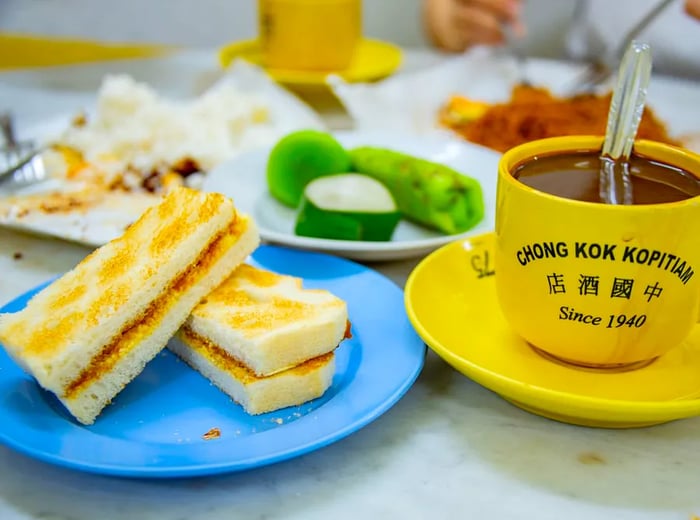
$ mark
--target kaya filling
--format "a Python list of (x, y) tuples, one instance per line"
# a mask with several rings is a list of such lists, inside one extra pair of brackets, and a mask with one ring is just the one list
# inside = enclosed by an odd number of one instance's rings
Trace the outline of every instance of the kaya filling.
[(165, 288), (159, 297), (152, 301), (139, 319), (125, 326), (123, 330), (92, 359), (89, 364), (64, 390), (64, 396), (68, 398), (74, 396), (102, 375), (109, 371), (161, 322), (164, 317), (184, 293), (198, 283), (211, 269), (214, 265), (229, 249), (232, 245), (230, 239), (237, 239), (244, 233), (247, 226), (247, 220), (240, 220), (234, 216), (233, 222), (223, 231), (216, 235), (206, 248), (201, 252), (197, 259)]
[(321, 355), (301, 363), (301, 364), (264, 376), (258, 376), (251, 370), (230, 354), (217, 345), (205, 338), (197, 334), (188, 327), (184, 327), (181, 331), (181, 339), (193, 350), (201, 355), (218, 368), (231, 374), (243, 384), (248, 384), (274, 376), (283, 372), (292, 372), (298, 375), (302, 375), (314, 371), (327, 363), (334, 355), (332, 351)]

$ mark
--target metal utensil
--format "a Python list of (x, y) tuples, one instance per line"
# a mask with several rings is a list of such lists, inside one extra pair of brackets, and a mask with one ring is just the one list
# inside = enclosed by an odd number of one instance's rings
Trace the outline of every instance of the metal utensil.
[(650, 48), (648, 44), (633, 41), (624, 55), (619, 68), (617, 83), (611, 100), (604, 143), (602, 148), (599, 190), (601, 201), (611, 204), (633, 204), (633, 194), (629, 171), (629, 159), (643, 113), (651, 71), (652, 61)]
[(574, 0), (574, 8), (565, 32), (564, 51), (561, 58), (565, 60), (573, 60), (579, 62), (585, 63), (594, 61), (603, 50), (605, 46), (597, 32), (594, 31), (589, 22), (590, 6), (590, 0)]
[(37, 147), (33, 141), (20, 141), (16, 138), (12, 116), (8, 113), (0, 114), (0, 132), (5, 142), (0, 149), (0, 186), (14, 188), (21, 187), (36, 183), (45, 179), (47, 175), (46, 168), (42, 156), (43, 149)]
[(509, 23), (503, 23), (501, 27), (506, 43), (506, 48), (514, 60), (516, 65), (517, 77), (516, 84), (529, 86), (532, 83), (528, 80), (527, 65), (527, 56), (518, 38), (515, 34), (512, 25)]
[(653, 22), (674, 0), (661, 0), (646, 13), (624, 36), (619, 45), (603, 53), (600, 58), (588, 64), (585, 69), (572, 80), (562, 90), (563, 95), (569, 96), (594, 90), (598, 86), (604, 83), (612, 76), (615, 67), (629, 47), (633, 40)]

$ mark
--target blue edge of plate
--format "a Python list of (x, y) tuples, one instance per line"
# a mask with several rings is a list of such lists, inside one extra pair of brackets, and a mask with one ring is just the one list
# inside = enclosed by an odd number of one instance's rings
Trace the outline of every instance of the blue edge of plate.
[[(251, 469), (296, 457), (324, 447), (349, 435), (377, 418), (393, 406), (411, 387), (423, 367), (426, 348), (408, 321), (403, 302), (403, 291), (383, 275), (351, 261), (329, 255), (263, 245), (252, 254), (247, 262), (262, 268), (303, 278), (305, 287), (327, 289), (346, 301), (354, 337), (344, 341), (336, 351), (336, 371), (331, 387), (322, 397), (302, 405), (255, 416), (247, 415), (241, 407), (167, 350), (158, 355), (105, 409), (92, 426), (86, 427), (75, 421), (53, 394), (42, 389), (0, 349), (0, 443), (29, 456), (61, 466), (99, 474), (144, 478), (200, 476)], [(0, 312), (15, 312), (23, 308), (33, 295), (52, 281), (48, 281), (5, 305)], [(202, 436), (215, 426), (221, 433), (219, 438), (204, 440)]]

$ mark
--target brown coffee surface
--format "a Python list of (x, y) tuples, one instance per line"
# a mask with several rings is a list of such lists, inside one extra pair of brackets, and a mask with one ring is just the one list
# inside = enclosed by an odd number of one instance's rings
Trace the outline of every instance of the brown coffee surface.
[[(517, 165), (512, 172), (513, 176), (524, 184), (537, 190), (565, 198), (589, 202), (601, 202), (599, 194), (599, 173), (602, 165), (599, 152), (583, 151), (558, 154), (542, 155)], [(630, 177), (632, 182), (633, 204), (651, 204), (675, 202), (700, 195), (700, 179), (678, 167), (633, 154), (630, 160)]]

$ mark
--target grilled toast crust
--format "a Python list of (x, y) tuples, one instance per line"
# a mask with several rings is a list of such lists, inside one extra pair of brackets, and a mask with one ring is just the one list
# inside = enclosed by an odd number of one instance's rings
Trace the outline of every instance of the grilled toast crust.
[(243, 263), (215, 290), (193, 310), (185, 325), (193, 333), (221, 347), (229, 355), (242, 363), (258, 376), (270, 375), (290, 368), (310, 359), (332, 351), (345, 338), (347, 323), (347, 307), (345, 302), (326, 290), (304, 289), (300, 278), (273, 273)]
[[(245, 237), (250, 231), (250, 220), (245, 216), (235, 220), (229, 227), (213, 239), (207, 247), (203, 249), (196, 261), (189, 266), (166, 287), (137, 320), (129, 324), (95, 355), (88, 366), (82, 371), (70, 383), (65, 386), (63, 396), (71, 398), (78, 394), (93, 382), (112, 370), (120, 360), (154, 332), (182, 296), (200, 282), (231, 249), (237, 241)], [(250, 248), (244, 247), (244, 253)]]
[(257, 247), (259, 240), (254, 223), (244, 215), (237, 215), (232, 201), (222, 195), (205, 193), (180, 187), (166, 196), (161, 203), (148, 209), (119, 237), (91, 253), (73, 269), (36, 295), (21, 312), (0, 315), (0, 340), (10, 356), (37, 380), (42, 387), (53, 392), (79, 421), (89, 425), (104, 407), (163, 347), (201, 298), (214, 288)]

